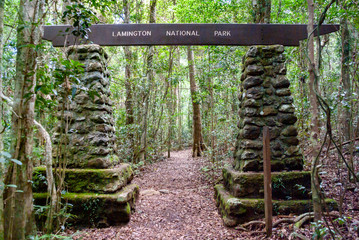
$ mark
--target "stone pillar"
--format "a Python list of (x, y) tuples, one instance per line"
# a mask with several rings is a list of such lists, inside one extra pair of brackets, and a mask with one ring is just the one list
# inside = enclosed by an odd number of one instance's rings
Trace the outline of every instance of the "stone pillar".
[[(67, 153), (67, 166), (70, 168), (108, 168), (118, 163), (118, 157), (116, 154), (115, 132), (112, 106), (112, 102), (109, 98), (110, 94), (109, 85), (109, 75), (107, 69), (107, 55), (101, 47), (97, 45), (81, 45), (75, 47), (73, 46), (69, 47), (67, 53), (70, 59), (78, 61), (84, 65), (85, 72), (81, 78), (76, 91), (72, 93), (72, 100), (68, 111), (65, 112), (65, 116), (68, 117), (69, 123), (67, 134), (68, 138)], [(64, 127), (59, 126), (55, 130), (54, 139), (54, 144), (60, 144), (61, 130), (64, 131)], [(58, 115), (60, 119), (62, 114), (60, 110)], [(55, 151), (54, 157), (57, 157), (57, 152)], [(58, 148), (54, 146), (54, 151)]]
[[(66, 161), (67, 169), (60, 169), (65, 172), (64, 181), (64, 188), (67, 192), (61, 195), (62, 200), (73, 205), (69, 213), (77, 216), (70, 220), (72, 224), (77, 225), (104, 227), (122, 224), (129, 221), (132, 210), (134, 210), (140, 187), (131, 182), (134, 176), (130, 164), (120, 163), (116, 151), (116, 143), (112, 104), (110, 99), (109, 80), (109, 74), (107, 70), (107, 55), (99, 45), (82, 45), (69, 47), (67, 53), (70, 59), (76, 60), (83, 64), (84, 72), (76, 85), (76, 91), (72, 91), (69, 101), (70, 105), (63, 114), (61, 101), (58, 115), (59, 124), (55, 129), (53, 140), (54, 146), (54, 157)], [(46, 193), (47, 186), (43, 180), (47, 170), (43, 167), (34, 169), (33, 185), (35, 204), (40, 205), (47, 204), (48, 197)], [(68, 127), (66, 131), (62, 117), (69, 122)], [(62, 156), (56, 151), (62, 146)]]
[[(215, 198), (220, 213), (226, 226), (235, 226), (241, 223), (264, 217), (263, 142), (262, 126), (268, 126), (270, 130), (273, 210), (273, 215), (284, 214), (298, 214), (312, 211), (310, 191), (311, 191), (311, 180), (309, 171), (303, 171), (303, 157), (298, 147), (297, 131), (294, 125), (297, 119), (294, 113), (293, 101), (289, 87), (290, 83), (286, 77), (286, 71), (283, 46), (275, 45), (271, 46), (255, 46), (250, 48), (243, 59), (243, 67), (241, 81), (240, 112), (239, 131), (237, 138), (233, 167), (223, 167), (223, 184), (215, 185)], [(336, 209), (337, 205), (335, 201), (329, 199), (325, 201), (329, 209)]]
[(237, 137), (234, 166), (234, 170), (247, 171), (262, 171), (263, 167), (262, 150), (263, 146), (262, 133), (262, 126), (269, 126), (271, 141), (271, 151), (272, 171), (291, 170), (302, 170), (303, 166), (302, 155), (298, 147), (297, 131), (294, 125), (297, 119), (294, 113), (295, 109), (292, 105), (293, 101), (289, 87), (290, 83), (286, 76), (286, 72), (285, 59), (283, 55), (284, 47), (280, 45), (272, 46), (257, 46), (251, 47), (243, 59), (243, 65), (241, 81), (240, 111), (239, 132)]

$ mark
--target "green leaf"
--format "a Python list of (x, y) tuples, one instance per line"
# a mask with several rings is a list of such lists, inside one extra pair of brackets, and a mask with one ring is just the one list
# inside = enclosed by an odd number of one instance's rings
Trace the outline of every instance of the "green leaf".
[(6, 185), (6, 187), (15, 188), (17, 188), (17, 185), (11, 184), (10, 185)]
[(19, 165), (22, 165), (22, 162), (16, 159), (11, 159), (11, 161)]
[(11, 158), (11, 154), (7, 152), (3, 152), (5, 151), (1, 152), (1, 156), (2, 155), (6, 158)]

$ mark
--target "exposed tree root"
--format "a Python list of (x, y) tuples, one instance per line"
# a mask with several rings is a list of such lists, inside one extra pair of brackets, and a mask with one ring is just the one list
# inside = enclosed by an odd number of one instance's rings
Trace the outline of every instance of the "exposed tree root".
[(304, 240), (308, 240), (310, 239), (305, 236), (299, 233), (295, 232), (294, 232), (290, 234), (289, 238), (290, 240), (299, 239), (297, 238)]
[(292, 218), (286, 218), (284, 219), (280, 219), (274, 223), (273, 224), (273, 228), (274, 228), (283, 223), (291, 224), (295, 222), (294, 221)]
[[(314, 213), (312, 212), (308, 212), (300, 215), (294, 218), (295, 217), (287, 216), (281, 216), (282, 218), (273, 223), (273, 228), (277, 227), (279, 225), (284, 223), (289, 224), (294, 224), (294, 229), (297, 230), (301, 228), (306, 222), (313, 219), (314, 217)], [(238, 226), (234, 229), (248, 232), (251, 231), (247, 228), (252, 225), (261, 226), (265, 226), (265, 221), (255, 220), (256, 221), (251, 221), (241, 225)], [(340, 217), (336, 214), (328, 213), (323, 213), (324, 216), (329, 217)], [(306, 237), (302, 235), (302, 236), (306, 238), (302, 238), (299, 236), (296, 237), (303, 239), (307, 239)], [(294, 232), (293, 234), (299, 234)]]

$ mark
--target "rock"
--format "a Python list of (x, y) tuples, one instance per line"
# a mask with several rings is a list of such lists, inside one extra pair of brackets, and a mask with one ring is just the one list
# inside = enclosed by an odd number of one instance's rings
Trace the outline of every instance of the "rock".
[(279, 111), (272, 106), (265, 106), (261, 112), (260, 113), (261, 116), (276, 115), (278, 112)]
[(285, 155), (289, 156), (293, 156), (297, 155), (299, 151), (299, 147), (297, 146), (290, 146), (285, 153)]
[(290, 89), (286, 88), (282, 88), (284, 89), (277, 89), (275, 93), (277, 96), (290, 96), (291, 94)]
[(282, 104), (292, 104), (293, 102), (293, 97), (291, 96), (284, 96), (280, 98)]
[(262, 66), (258, 65), (248, 65), (246, 69), (246, 71), (247, 75), (256, 76), (260, 75), (264, 73), (264, 70)]
[(257, 47), (250, 47), (246, 54), (246, 59), (250, 57), (254, 57), (258, 54), (258, 50)]
[(242, 112), (244, 116), (248, 117), (252, 117), (257, 115), (258, 114), (258, 110), (255, 108), (250, 108), (248, 107), (240, 111)]
[(243, 140), (241, 143), (242, 146), (246, 149), (250, 148), (253, 149), (262, 149), (263, 147), (263, 143), (261, 141), (251, 140)]
[(254, 159), (254, 158), (258, 157), (258, 153), (256, 151), (249, 149), (248, 150), (244, 150), (242, 154), (241, 155), (241, 159), (246, 160), (250, 159)]
[(244, 65), (246, 66), (257, 63), (259, 61), (257, 59), (252, 57), (249, 57), (245, 59)]
[(295, 126), (291, 125), (292, 126), (289, 126), (284, 129), (283, 130), (281, 134), (284, 136), (297, 136), (298, 134), (297, 130)]
[(257, 76), (250, 76), (246, 78), (243, 83), (243, 88), (246, 89), (259, 85), (263, 82), (263, 79)]
[(245, 117), (243, 121), (243, 123), (244, 125), (242, 126), (247, 125), (263, 126), (264, 126), (264, 120), (262, 118), (254, 117)]
[(290, 86), (290, 82), (289, 81), (286, 77), (287, 76), (279, 75), (275, 78), (272, 78), (272, 83), (273, 87), (278, 88), (288, 88)]
[(85, 72), (84, 77), (81, 79), (84, 84), (86, 85), (95, 81), (100, 81), (103, 77), (103, 75), (99, 72)]
[(273, 66), (265, 66), (264, 68), (264, 72), (266, 76), (275, 77), (275, 74)]
[(243, 135), (242, 133), (243, 138), (250, 139), (254, 139), (258, 138), (261, 132), (261, 129), (259, 127), (251, 125), (246, 125), (243, 129)]
[(260, 102), (255, 100), (256, 99), (246, 99), (243, 104), (243, 107), (258, 107), (260, 106)]
[(277, 74), (284, 75), (288, 72), (287, 71), (286, 67), (284, 63), (275, 63), (274, 72)]
[(249, 98), (258, 99), (262, 98), (263, 94), (263, 89), (260, 87), (253, 87), (247, 90), (247, 92), (246, 97)]
[[(276, 45), (274, 48), (277, 53), (283, 53), (284, 51), (284, 46), (282, 45)], [(283, 55), (278, 55), (281, 56)]]
[(280, 112), (289, 113), (293, 113), (295, 112), (295, 108), (290, 104), (282, 104), (279, 109)]
[(103, 70), (102, 64), (96, 61), (92, 62), (90, 62), (87, 67), (86, 71), (88, 72), (92, 72), (94, 71), (101, 72), (102, 74)]
[(297, 137), (292, 136), (290, 137), (284, 137), (280, 139), (285, 143), (289, 144), (290, 145), (298, 145), (299, 143), (299, 141)]
[(159, 195), (160, 193), (160, 192), (153, 189), (148, 189), (140, 191), (140, 195), (143, 196)]
[(286, 124), (293, 124), (297, 121), (297, 117), (293, 114), (291, 113), (280, 113), (277, 115), (278, 117), (279, 122)]

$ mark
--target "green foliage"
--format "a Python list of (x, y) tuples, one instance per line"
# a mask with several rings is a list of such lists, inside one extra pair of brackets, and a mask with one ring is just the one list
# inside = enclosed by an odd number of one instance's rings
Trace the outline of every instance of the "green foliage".
[(67, 29), (67, 32), (69, 32), (73, 35), (76, 37), (79, 37), (83, 39), (88, 39), (88, 34), (90, 30), (91, 29), (89, 29), (93, 22), (97, 22), (99, 21), (95, 13), (90, 9), (84, 5), (81, 1), (73, 0), (71, 1), (72, 5), (66, 6), (66, 10), (63, 12), (62, 19), (64, 21), (68, 20), (68, 21), (72, 22), (73, 29), (70, 31), (70, 29)]
[(335, 232), (327, 227), (324, 223), (323, 221), (317, 221), (319, 222), (315, 222), (311, 223), (311, 225), (314, 229), (314, 231), (312, 237), (313, 240), (320, 240), (325, 238), (325, 237), (330, 235), (330, 232), (328, 231), (332, 231), (332, 234), (335, 234)]

